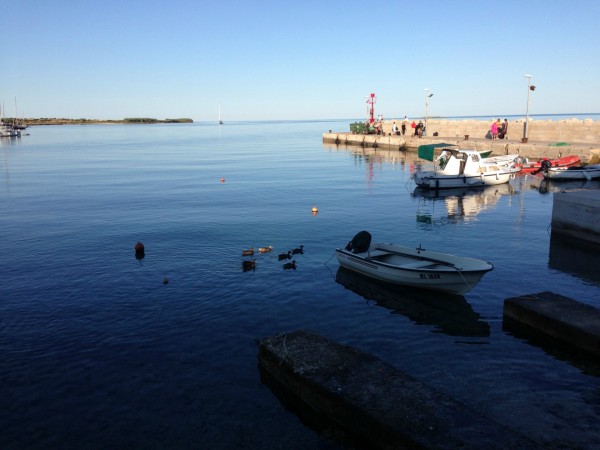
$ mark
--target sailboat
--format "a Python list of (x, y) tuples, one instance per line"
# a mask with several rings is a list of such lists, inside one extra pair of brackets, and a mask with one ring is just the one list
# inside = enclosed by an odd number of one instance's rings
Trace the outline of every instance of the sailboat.
[(221, 119), (221, 115), (220, 104), (219, 107), (218, 119), (218, 123), (219, 125), (223, 124), (223, 121)]

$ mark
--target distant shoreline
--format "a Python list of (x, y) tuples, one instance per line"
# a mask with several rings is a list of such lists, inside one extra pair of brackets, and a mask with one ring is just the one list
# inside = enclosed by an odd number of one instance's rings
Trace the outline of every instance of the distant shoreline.
[[(193, 123), (193, 120), (189, 118), (165, 119), (145, 118), (127, 118), (119, 120), (80, 119), (54, 118), (40, 118), (36, 119), (28, 118), (23, 119), (17, 119), (15, 122), (19, 124), (23, 124), (27, 126), (44, 125), (79, 125), (114, 124), (153, 124), (176, 123)], [(14, 122), (12, 118), (3, 118), (4, 122), (9, 124)]]

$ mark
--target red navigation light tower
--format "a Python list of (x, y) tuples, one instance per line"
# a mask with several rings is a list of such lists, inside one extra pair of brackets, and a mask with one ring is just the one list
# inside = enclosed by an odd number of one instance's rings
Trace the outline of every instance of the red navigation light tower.
[(370, 93), (370, 97), (367, 97), (368, 110), (369, 117), (368, 117), (370, 125), (371, 123), (372, 125), (375, 121), (374, 116), (374, 105), (376, 102), (376, 97), (374, 93)]

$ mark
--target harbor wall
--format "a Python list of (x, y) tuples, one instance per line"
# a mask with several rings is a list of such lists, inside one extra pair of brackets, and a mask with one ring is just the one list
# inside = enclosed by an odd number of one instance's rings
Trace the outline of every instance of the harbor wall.
[(565, 192), (555, 193), (553, 197), (553, 206), (551, 226), (552, 235), (560, 237), (564, 239), (574, 239), (591, 244), (600, 248), (600, 194), (598, 190), (580, 190)]
[[(537, 120), (529, 119), (528, 124), (528, 139), (534, 141), (540, 141), (600, 144), (600, 121), (595, 121), (591, 119)], [(435, 131), (440, 136), (462, 138), (467, 134), (472, 138), (485, 138), (493, 121), (473, 120), (428, 119), (428, 128), (427, 135), (432, 136)], [(519, 140), (523, 137), (524, 119), (518, 120), (509, 120), (508, 137), (510, 141)], [(384, 120), (384, 130), (386, 134), (391, 133), (394, 120), (399, 128), (403, 119)], [(407, 128), (407, 133), (411, 131), (409, 118), (409, 124)]]
[(492, 140), (487, 137), (491, 121), (473, 120), (452, 120), (430, 119), (428, 123), (429, 133), (421, 138), (415, 137), (409, 125), (405, 136), (392, 136), (391, 131), (394, 121), (400, 126), (401, 119), (384, 121), (384, 135), (364, 134), (354, 134), (348, 129), (336, 131), (332, 130), (323, 134), (323, 142), (329, 144), (398, 150), (416, 151), (419, 145), (445, 142), (459, 146), (460, 148), (481, 151), (492, 150), (493, 155), (519, 154), (528, 158), (554, 158), (573, 155), (579, 156), (584, 164), (600, 157), (600, 121), (572, 119), (556, 121), (529, 121), (529, 136), (527, 144), (522, 142), (524, 120), (510, 120), (508, 138)]

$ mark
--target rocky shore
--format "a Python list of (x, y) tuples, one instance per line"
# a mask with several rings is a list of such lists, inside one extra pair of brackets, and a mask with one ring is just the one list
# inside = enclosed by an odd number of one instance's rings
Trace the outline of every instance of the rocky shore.
[[(117, 120), (84, 119), (53, 118), (28, 118), (15, 120), (17, 123), (27, 125), (25, 126), (46, 125), (78, 125), (101, 124), (146, 124), (169, 123), (193, 123), (193, 120), (189, 118), (165, 119), (145, 118), (128, 118)], [(3, 120), (7, 123), (13, 123), (13, 118), (7, 118)]]

